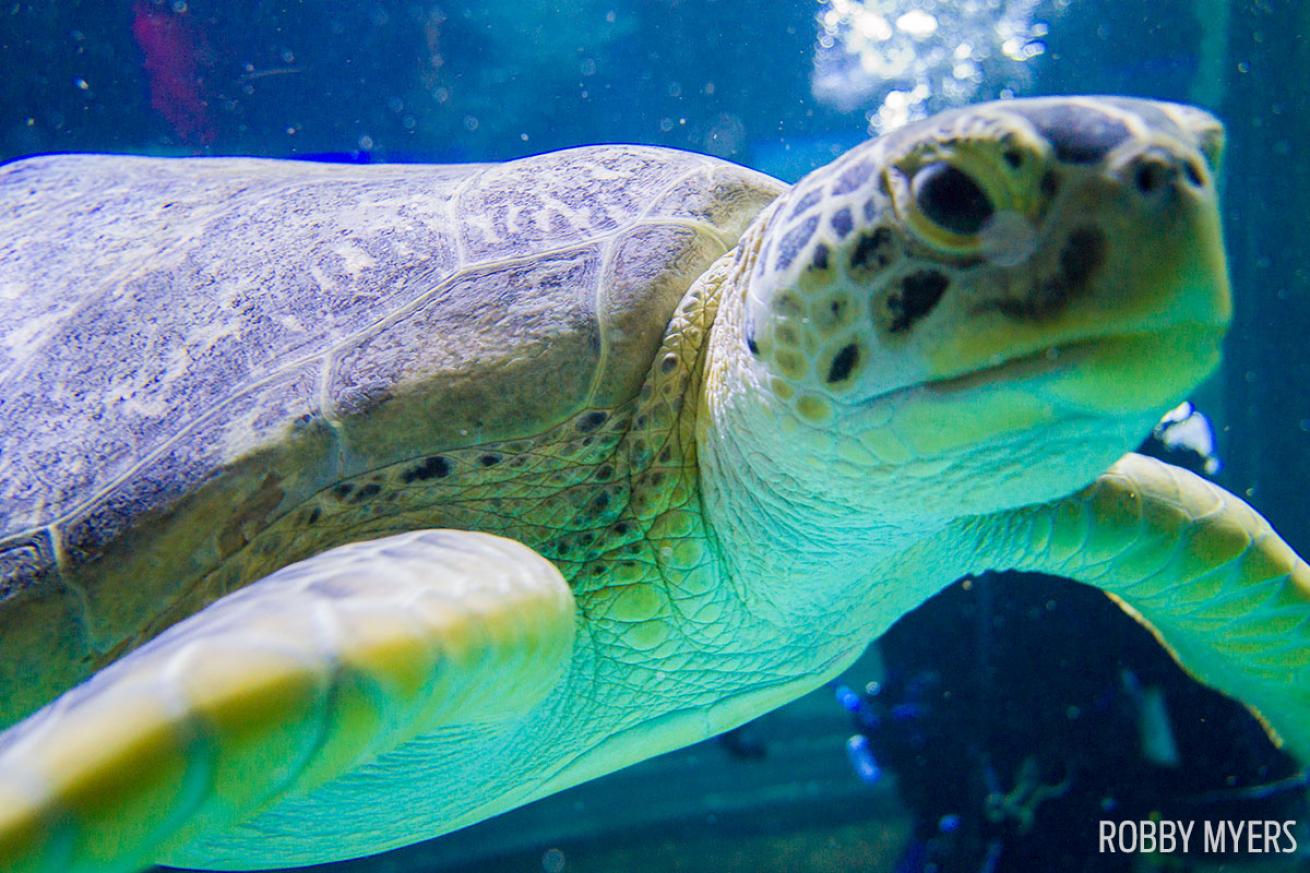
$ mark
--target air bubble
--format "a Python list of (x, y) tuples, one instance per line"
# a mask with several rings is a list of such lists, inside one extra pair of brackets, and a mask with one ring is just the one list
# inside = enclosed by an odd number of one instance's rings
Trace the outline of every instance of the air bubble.
[(564, 853), (559, 848), (550, 848), (542, 855), (542, 868), (545, 873), (561, 873), (565, 870), (566, 864)]

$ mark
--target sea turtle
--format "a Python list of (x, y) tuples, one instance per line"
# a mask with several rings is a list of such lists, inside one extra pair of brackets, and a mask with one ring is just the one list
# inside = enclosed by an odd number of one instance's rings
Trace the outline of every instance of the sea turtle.
[(599, 145), (484, 166), (329, 166), (267, 160), (57, 156), (18, 161), (0, 172), (0, 495), (0, 690), (0, 857), (5, 871), (129, 870), (155, 860), (224, 870), (293, 865), (357, 856), (431, 837), (738, 724), (828, 681), (898, 617), (964, 572), (1002, 566), (1059, 573), (1104, 588), (1150, 625), (1192, 673), (1254, 706), (1298, 754), (1309, 754), (1310, 570), (1244, 501), (1188, 473), (1128, 452), (1217, 362), (1230, 307), (1214, 186), (1223, 128), (1206, 112), (1177, 105), (1117, 98), (1050, 98), (979, 105), (945, 113), (861, 145), (792, 187), (723, 161), (665, 148)]

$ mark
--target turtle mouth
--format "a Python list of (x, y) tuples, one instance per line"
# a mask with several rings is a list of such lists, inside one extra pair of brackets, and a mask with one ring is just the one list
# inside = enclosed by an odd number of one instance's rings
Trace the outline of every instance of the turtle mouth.
[(1054, 344), (1011, 357), (1002, 357), (986, 366), (958, 374), (933, 378), (909, 389), (916, 388), (942, 394), (961, 393), (996, 383), (1020, 381), (1045, 376), (1067, 366), (1075, 366), (1099, 344), (1106, 340), (1124, 337), (1145, 337), (1145, 334), (1104, 335)]
[(998, 360), (984, 367), (920, 383), (920, 391), (940, 402), (993, 394), (999, 389), (1033, 394), (1058, 406), (1101, 415), (1134, 414), (1175, 402), (1213, 371), (1219, 362), (1224, 326), (1191, 321), (1155, 331), (1108, 333), (1068, 340)]
[(1070, 441), (1120, 441), (1128, 451), (1165, 411), (1177, 405), (1218, 363), (1223, 328), (1195, 323), (1153, 331), (1121, 332), (1063, 338), (1038, 348), (1018, 349), (1012, 355), (885, 394), (870, 408), (865, 427), (874, 445), (886, 444), (918, 461), (937, 461), (985, 451), (998, 451), (997, 462), (1009, 463), (1051, 440), (1069, 448)]

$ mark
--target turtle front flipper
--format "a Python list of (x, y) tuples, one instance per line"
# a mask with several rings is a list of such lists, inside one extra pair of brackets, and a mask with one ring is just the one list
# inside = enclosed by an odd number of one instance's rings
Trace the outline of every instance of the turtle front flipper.
[(975, 569), (1014, 569), (1062, 575), (1104, 590), (1152, 631), (1191, 675), (1249, 705), (1302, 760), (1310, 760), (1310, 567), (1276, 534), (1266, 520), (1238, 497), (1187, 471), (1142, 455), (1128, 454), (1085, 489), (1065, 499), (964, 522), (979, 538)]
[(290, 794), (305, 792), (436, 726), (515, 717), (536, 704), (561, 677), (574, 637), (574, 598), (554, 565), (521, 544), (486, 534), (430, 530), (348, 545), (292, 565), (220, 600), (104, 670), (0, 737), (0, 869), (8, 871), (123, 871), (141, 868), (202, 836), (229, 828)]

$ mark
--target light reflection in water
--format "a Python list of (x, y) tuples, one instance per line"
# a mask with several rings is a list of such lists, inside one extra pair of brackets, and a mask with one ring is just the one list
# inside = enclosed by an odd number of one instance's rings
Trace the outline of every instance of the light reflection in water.
[(871, 133), (882, 133), (943, 108), (992, 97), (1012, 96), (1028, 82), (1027, 62), (1044, 53), (1049, 24), (1073, 0), (820, 0), (819, 33), (812, 87), (815, 98), (845, 111), (865, 108)]

